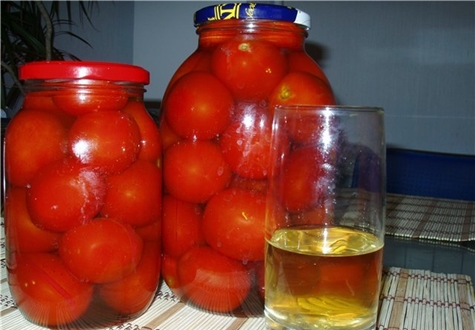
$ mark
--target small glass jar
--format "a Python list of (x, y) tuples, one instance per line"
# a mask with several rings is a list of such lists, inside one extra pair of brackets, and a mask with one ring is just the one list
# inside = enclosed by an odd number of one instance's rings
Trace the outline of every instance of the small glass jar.
[(168, 85), (163, 98), (160, 126), (164, 149), (163, 245), (162, 276), (168, 285), (182, 300), (207, 311), (229, 313), (262, 313), (263, 281), (265, 198), (269, 174), (270, 138), (273, 110), (276, 105), (305, 104), (334, 104), (334, 97), (328, 80), (318, 65), (305, 51), (305, 42), (310, 24), (310, 15), (294, 8), (269, 4), (231, 3), (205, 7), (195, 13), (194, 22), (199, 39), (197, 48), (176, 71)]
[(21, 67), (19, 73), (26, 91), (22, 107), (10, 122), (5, 134), (5, 215), (6, 255), (9, 289), (20, 311), (30, 322), (46, 327), (69, 329), (85, 328), (90, 329), (121, 323), (144, 313), (151, 304), (159, 282), (161, 245), (160, 238), (162, 180), (161, 159), (162, 151), (161, 140), (157, 125), (147, 111), (143, 103), (144, 85), (149, 84), (149, 72), (139, 67), (119, 63), (53, 61), (49, 62), (31, 62)]

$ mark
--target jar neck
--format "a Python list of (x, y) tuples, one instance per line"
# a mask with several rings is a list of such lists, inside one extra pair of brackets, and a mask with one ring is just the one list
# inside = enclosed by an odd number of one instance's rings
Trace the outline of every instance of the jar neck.
[(108, 81), (84, 79), (76, 79), (72, 80), (64, 79), (51, 79), (49, 80), (26, 80), (24, 83), (24, 88), (27, 93), (41, 92), (48, 92), (52, 94), (61, 93), (66, 91), (71, 92), (81, 92), (96, 93), (100, 94), (105, 93), (125, 93), (134, 98), (143, 98), (145, 91), (144, 85), (139, 83), (125, 82)]
[(279, 47), (288, 48), (292, 50), (300, 50), (304, 49), (304, 43), (308, 33), (304, 27), (291, 22), (279, 21), (246, 19), (244, 20), (233, 19), (229, 20), (211, 21), (199, 26), (196, 31), (199, 36), (199, 46), (202, 48), (213, 47), (220, 43), (224, 42), (239, 35), (244, 37), (257, 38), (271, 42)]

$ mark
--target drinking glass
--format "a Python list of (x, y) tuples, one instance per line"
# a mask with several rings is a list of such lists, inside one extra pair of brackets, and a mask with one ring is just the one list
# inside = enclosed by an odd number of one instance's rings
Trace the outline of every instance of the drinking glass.
[(385, 200), (385, 149), (383, 108), (351, 106), (280, 106), (275, 108), (271, 144), (271, 162), (266, 206), (265, 313), (268, 329), (359, 329), (374, 329), (376, 322), (381, 281), (384, 238)]

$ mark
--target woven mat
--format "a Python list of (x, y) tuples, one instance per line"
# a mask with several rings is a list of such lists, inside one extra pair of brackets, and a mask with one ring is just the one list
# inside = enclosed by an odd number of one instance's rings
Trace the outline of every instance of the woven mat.
[(454, 242), (462, 242), (475, 241), (475, 202), (415, 196), (387, 194), (386, 225), (386, 234), (401, 237), (427, 239)]
[[(404, 269), (394, 267), (384, 270), (380, 304), (380, 309), (377, 330), (394, 330), (398, 329), (425, 330), (475, 330), (475, 298), (472, 279), (466, 275), (433, 273), (429, 271)], [(106, 329), (113, 330), (246, 330), (257, 330), (265, 328), (265, 322), (263, 317), (240, 318), (231, 316), (217, 315), (203, 312), (181, 303), (165, 284), (162, 284), (151, 307), (145, 314), (131, 322)], [(1, 308), (0, 328), (7, 330), (33, 330), (46, 329), (31, 324), (22, 317), (11, 297), (5, 276), (5, 263), (2, 259), (1, 268), (2, 273), (0, 302)]]

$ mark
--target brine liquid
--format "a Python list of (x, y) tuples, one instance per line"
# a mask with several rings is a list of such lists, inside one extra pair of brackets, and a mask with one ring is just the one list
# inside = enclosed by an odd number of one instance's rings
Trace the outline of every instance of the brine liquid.
[(266, 246), (265, 313), (269, 329), (359, 329), (373, 329), (376, 321), (382, 269), (382, 251), (383, 243), (373, 234), (349, 228), (339, 227), (317, 228), (287, 228), (276, 231)]

